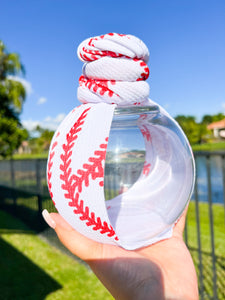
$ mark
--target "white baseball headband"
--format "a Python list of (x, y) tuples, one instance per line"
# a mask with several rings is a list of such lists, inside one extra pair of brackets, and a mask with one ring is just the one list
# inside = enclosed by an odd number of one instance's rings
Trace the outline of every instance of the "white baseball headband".
[[(86, 63), (83, 68), (83, 74), (79, 81), (78, 98), (83, 104), (71, 111), (55, 132), (50, 148), (47, 169), (48, 186), (51, 197), (58, 211), (77, 231), (90, 238), (99, 242), (118, 245), (127, 249), (134, 249), (151, 244), (163, 239), (171, 237), (174, 224), (182, 213), (190, 197), (193, 188), (194, 178), (194, 163), (192, 154), (188, 141), (177, 123), (158, 105), (149, 99), (149, 86), (145, 81), (150, 73), (146, 64), (149, 54), (147, 47), (142, 41), (131, 35), (124, 35), (111, 33), (85, 40), (78, 48), (78, 57)], [(144, 166), (139, 178), (130, 189), (105, 203), (104, 190), (104, 170), (108, 139), (115, 109), (123, 106), (132, 106), (141, 107), (146, 106), (146, 110), (154, 109), (159, 117), (154, 119), (147, 113), (141, 113), (137, 124), (145, 141), (146, 153)]]

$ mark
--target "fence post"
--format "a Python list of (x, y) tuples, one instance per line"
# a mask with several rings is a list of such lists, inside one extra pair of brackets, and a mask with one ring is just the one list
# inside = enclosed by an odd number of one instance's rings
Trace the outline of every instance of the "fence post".
[(13, 202), (14, 210), (16, 210), (16, 204), (17, 200), (16, 202), (17, 199), (15, 193), (15, 174), (14, 165), (14, 161), (11, 157), (10, 162), (10, 166), (11, 182), (11, 190)]
[(212, 200), (211, 178), (211, 172), (210, 159), (210, 155), (207, 155), (206, 159), (207, 173), (207, 177), (208, 193), (209, 211), (210, 228), (211, 240), (211, 249), (212, 259), (213, 283), (213, 295), (215, 300), (218, 299), (217, 290), (217, 283), (216, 264), (215, 248), (214, 239), (214, 232), (213, 219)]
[(223, 177), (222, 176), (223, 180), (223, 194), (224, 208), (224, 223), (225, 221), (225, 155), (222, 155), (222, 163)]
[(199, 285), (200, 299), (204, 300), (204, 287), (203, 283), (204, 279), (203, 273), (202, 256), (201, 240), (200, 221), (199, 207), (198, 190), (198, 176), (197, 159), (196, 162), (196, 178), (194, 190), (195, 203), (196, 219), (197, 234), (198, 250), (198, 260), (199, 278)]
[(36, 188), (38, 203), (38, 211), (39, 215), (41, 215), (42, 209), (42, 202), (41, 183), (40, 165), (40, 160), (38, 159), (36, 159)]

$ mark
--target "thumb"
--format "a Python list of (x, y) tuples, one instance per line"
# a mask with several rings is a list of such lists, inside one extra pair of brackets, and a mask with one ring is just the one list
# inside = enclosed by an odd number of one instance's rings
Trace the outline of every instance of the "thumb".
[(72, 226), (66, 222), (62, 216), (57, 213), (50, 213), (50, 215), (46, 209), (42, 213), (44, 219), (49, 226), (54, 229), (59, 239), (66, 248), (72, 253), (80, 258), (85, 261), (101, 258), (102, 248), (102, 244), (94, 241), (84, 236), (71, 227)]

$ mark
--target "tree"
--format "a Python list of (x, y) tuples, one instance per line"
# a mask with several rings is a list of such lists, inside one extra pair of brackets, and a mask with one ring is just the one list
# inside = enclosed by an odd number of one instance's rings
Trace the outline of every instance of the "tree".
[(46, 129), (43, 128), (38, 125), (34, 131), (36, 136), (37, 135), (39, 136), (35, 137), (34, 137), (30, 139), (29, 143), (32, 150), (32, 153), (40, 153), (47, 152), (49, 149), (52, 138), (54, 134), (54, 131), (53, 131)]
[(15, 149), (17, 149), (23, 140), (26, 140), (28, 137), (28, 133), (26, 129), (19, 128), (18, 126), (18, 122), (12, 118), (6, 118), (2, 117), (4, 118), (0, 118), (0, 155), (4, 158), (8, 157), (6, 156), (11, 156)]
[(215, 115), (205, 115), (203, 116), (201, 124), (202, 123), (207, 124), (207, 125), (213, 122), (216, 122), (224, 119), (225, 117), (225, 115), (223, 113), (219, 113)]
[(42, 151), (46, 151), (45, 152), (49, 150), (50, 145), (52, 138), (54, 134), (54, 131), (49, 130), (47, 129), (43, 129), (41, 128), (40, 130), (41, 134), (39, 138), (38, 137), (37, 142), (39, 146), (42, 150)]
[(19, 114), (21, 111), (26, 95), (25, 89), (21, 82), (18, 81), (13, 78), (13, 75), (19, 75), (24, 74), (24, 68), (20, 61), (19, 55), (15, 53), (9, 53), (6, 49), (4, 44), (0, 39), (0, 156), (5, 157), (12, 155), (13, 151), (18, 148), (21, 142), (26, 136), (27, 134), (23, 128), (19, 120)]
[(196, 118), (194, 116), (190, 116), (178, 115), (179, 116), (175, 117), (176, 120), (180, 125), (185, 133), (191, 145), (202, 143), (207, 132), (206, 124), (200, 124), (196, 122)]

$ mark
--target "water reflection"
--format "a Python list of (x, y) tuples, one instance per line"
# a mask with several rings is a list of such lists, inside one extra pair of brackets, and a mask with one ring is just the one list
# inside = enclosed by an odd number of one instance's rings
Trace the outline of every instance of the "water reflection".
[[(105, 176), (106, 200), (110, 199), (121, 193), (121, 187), (129, 188), (138, 178), (143, 168), (145, 152), (140, 150), (140, 156), (138, 162), (132, 163), (134, 152), (128, 154), (132, 156), (130, 158), (123, 153), (121, 155), (121, 160), (115, 164), (112, 164), (113, 159), (109, 156), (105, 168)], [(31, 192), (36, 193), (36, 179), (37, 175), (36, 172), (37, 160), (27, 160), (19, 161), (13, 160), (13, 166), (10, 166), (10, 161), (0, 161), (0, 185), (3, 186), (14, 187)], [(223, 196), (223, 188), (224, 184), (223, 173), (223, 160), (221, 155), (212, 155), (210, 158), (211, 184), (212, 196), (212, 201), (215, 203), (224, 203)], [(196, 161), (197, 179), (199, 201), (208, 202), (207, 170), (206, 161), (208, 159), (204, 156), (196, 156), (195, 161)], [(42, 186), (41, 194), (48, 196), (48, 191), (46, 183), (46, 159), (39, 160), (40, 166), (40, 175)], [(12, 169), (14, 174), (12, 177)], [(194, 195), (192, 197), (194, 200)]]
[[(210, 161), (210, 171), (211, 175), (210, 177), (211, 181), (212, 201), (215, 203), (223, 203), (223, 188), (224, 184), (223, 179), (223, 160), (221, 156), (217, 155), (213, 156), (211, 156)], [(204, 202), (208, 201), (208, 189), (207, 168), (207, 158), (203, 156), (197, 156), (195, 159), (196, 163), (197, 179), (198, 194), (199, 200)], [(194, 198), (194, 196), (191, 197)]]
[[(117, 195), (121, 192), (121, 185), (129, 188), (138, 178), (143, 167), (144, 160), (137, 163), (123, 163), (121, 162), (117, 164), (106, 164), (105, 173), (105, 184), (106, 190), (105, 194), (106, 200), (110, 199)], [(224, 203), (223, 194), (223, 188), (224, 184), (223, 179), (223, 160), (221, 156), (214, 155), (210, 157), (211, 188), (212, 196), (212, 202), (217, 203)], [(198, 197), (199, 201), (208, 202), (208, 190), (207, 167), (207, 158), (204, 156), (197, 156), (195, 159), (196, 163), (196, 167), (197, 177), (196, 181), (198, 190)], [(191, 198), (194, 199), (194, 193)]]

